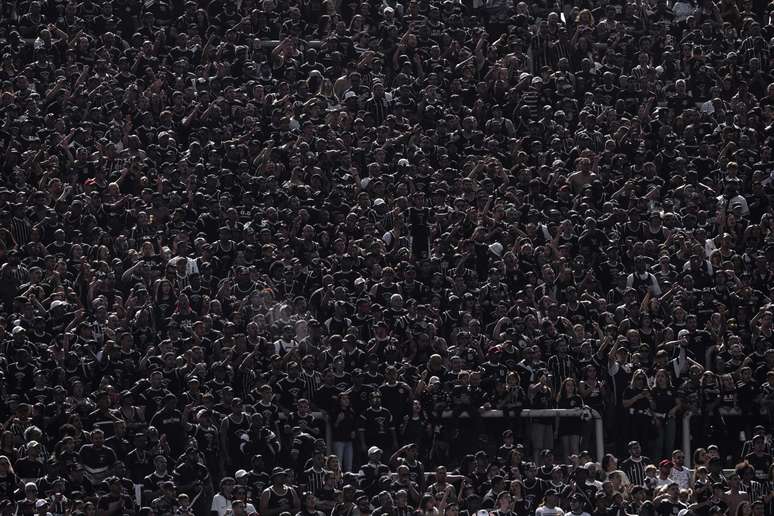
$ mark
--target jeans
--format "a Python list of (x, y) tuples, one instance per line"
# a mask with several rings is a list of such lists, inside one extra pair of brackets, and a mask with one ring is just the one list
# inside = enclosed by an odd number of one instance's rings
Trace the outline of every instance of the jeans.
[(353, 443), (350, 441), (334, 441), (333, 444), (334, 453), (338, 457), (342, 472), (351, 472), (353, 457)]

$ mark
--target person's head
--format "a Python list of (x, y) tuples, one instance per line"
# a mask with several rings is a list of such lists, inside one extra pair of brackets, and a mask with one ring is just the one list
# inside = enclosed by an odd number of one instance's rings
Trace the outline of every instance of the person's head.
[(752, 512), (752, 505), (750, 502), (745, 500), (740, 503), (737, 507), (735, 514), (735, 516), (751, 516)]
[(632, 389), (639, 391), (647, 388), (647, 376), (644, 370), (638, 369), (633, 373), (631, 381), (631, 385)]
[(682, 450), (677, 449), (673, 451), (671, 456), (673, 467), (677, 468), (681, 468), (684, 464), (685, 460), (685, 456)]
[(548, 489), (544, 494), (544, 505), (548, 507), (555, 507), (558, 501), (558, 492), (554, 489)]
[(498, 510), (505, 513), (509, 512), (511, 508), (512, 498), (510, 492), (506, 491), (501, 491), (497, 497), (496, 505)]
[(561, 398), (566, 399), (576, 395), (577, 384), (574, 378), (567, 378), (561, 383), (560, 394)]
[(105, 440), (105, 436), (103, 430), (96, 429), (91, 432), (91, 438), (92, 444), (96, 447), (103, 447)]
[(311, 491), (307, 491), (302, 494), (301, 500), (302, 498), (302, 505), (306, 511), (313, 512), (315, 509), (317, 502), (315, 495)]
[(220, 492), (227, 498), (231, 497), (236, 485), (236, 480), (232, 477), (223, 477), (220, 482)]
[(570, 508), (573, 513), (578, 514), (582, 512), (584, 507), (584, 501), (583, 497), (579, 494), (573, 494), (570, 498)]
[(632, 441), (630, 442), (629, 442), (627, 447), (629, 452), (631, 456), (635, 458), (639, 458), (641, 456), (641, 452), (642, 450), (639, 441)]

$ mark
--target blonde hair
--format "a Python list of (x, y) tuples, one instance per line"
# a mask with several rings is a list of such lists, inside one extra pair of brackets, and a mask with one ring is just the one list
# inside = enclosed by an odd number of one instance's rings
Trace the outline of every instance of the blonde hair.
[(624, 471), (620, 470), (614, 470), (608, 474), (608, 478), (612, 481), (613, 476), (620, 477), (622, 485), (623, 486), (628, 486), (632, 484), (628, 478), (628, 477)]
[(580, 11), (579, 11), (578, 15), (577, 15), (575, 20), (576, 24), (578, 24), (583, 23), (582, 18), (583, 15), (588, 15), (589, 19), (589, 26), (593, 27), (595, 25), (595, 21), (594, 17), (592, 13), (589, 9), (584, 9)]

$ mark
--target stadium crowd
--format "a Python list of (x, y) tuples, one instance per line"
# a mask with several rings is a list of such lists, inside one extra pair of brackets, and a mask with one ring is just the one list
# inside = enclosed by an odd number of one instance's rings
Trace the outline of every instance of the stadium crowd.
[[(8, 0), (0, 6), (0, 516), (243, 516), (774, 516), (774, 325), (774, 5), (758, 0), (578, 0), (574, 2), (482, 0)], [(573, 417), (536, 417), (554, 408), (572, 410)], [(595, 449), (597, 419), (602, 419), (604, 452)], [(690, 449), (682, 450), (682, 431), (690, 433)]]

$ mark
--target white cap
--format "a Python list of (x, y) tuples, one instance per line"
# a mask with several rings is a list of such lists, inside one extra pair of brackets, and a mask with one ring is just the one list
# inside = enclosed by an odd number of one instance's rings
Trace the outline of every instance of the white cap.
[(386, 204), (383, 198), (378, 198), (373, 201), (373, 206), (375, 207), (380, 206)]
[(237, 480), (238, 479), (242, 478), (248, 475), (248, 473), (246, 470), (242, 469), (236, 471), (234, 476)]
[(404, 158), (403, 158), (399, 160), (398, 161), (397, 165), (400, 166), (409, 166), (410, 164), (408, 160)]
[(498, 257), (501, 257), (504, 249), (502, 244), (498, 242), (496, 242), (490, 245), (489, 246), (489, 250)]
[(353, 91), (347, 91), (344, 97), (345, 100), (354, 97), (356, 97), (356, 93)]
[(35, 504), (35, 508), (38, 509), (43, 507), (49, 505), (49, 502), (47, 500), (43, 499), (38, 499)]
[(375, 446), (373, 446), (368, 449), (368, 453), (369, 457), (371, 455), (378, 454), (382, 453), (382, 451), (379, 447)]
[(688, 337), (690, 334), (691, 333), (687, 330), (685, 329), (678, 331), (678, 338)]

